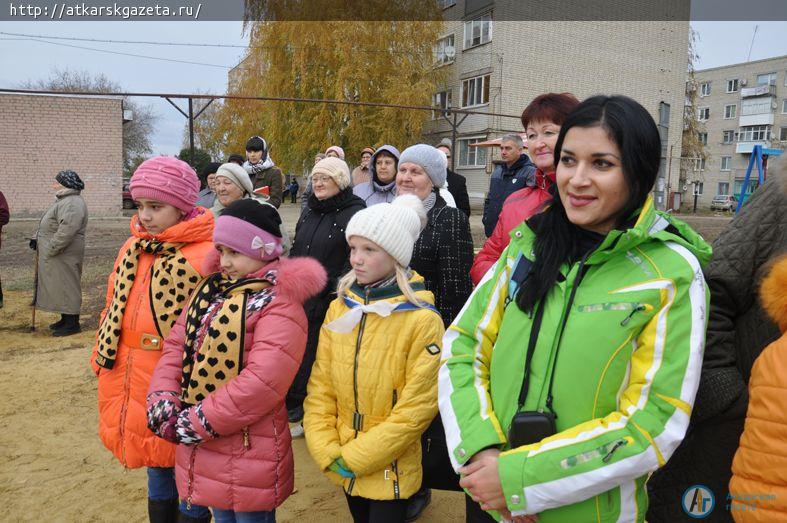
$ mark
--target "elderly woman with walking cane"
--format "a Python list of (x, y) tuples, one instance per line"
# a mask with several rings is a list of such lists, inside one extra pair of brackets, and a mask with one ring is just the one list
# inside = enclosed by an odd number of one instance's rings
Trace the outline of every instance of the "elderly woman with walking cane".
[(58, 173), (53, 188), (56, 192), (56, 201), (46, 212), (42, 218), (35, 236), (30, 242), (30, 247), (37, 252), (37, 268), (35, 296), (33, 306), (39, 309), (62, 314), (60, 320), (49, 326), (55, 337), (66, 336), (80, 332), (79, 316), (82, 298), (81, 287), (81, 277), (85, 243), (85, 234), (88, 218), (87, 207), (81, 195), (84, 184), (75, 171), (66, 170)]

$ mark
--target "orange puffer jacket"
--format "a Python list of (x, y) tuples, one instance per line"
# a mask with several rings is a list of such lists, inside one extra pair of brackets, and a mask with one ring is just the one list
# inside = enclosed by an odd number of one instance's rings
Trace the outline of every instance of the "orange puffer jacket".
[(787, 521), (787, 380), (787, 268), (787, 257), (782, 257), (763, 281), (760, 292), (763, 307), (779, 326), (783, 336), (768, 346), (755, 361), (749, 383), (750, 397), (744, 431), (733, 462), (733, 476), (730, 483), (731, 513), (736, 522), (766, 522)]
[[(95, 362), (97, 344), (93, 349), (91, 364), (98, 377), (99, 435), (104, 444), (126, 468), (153, 467), (173, 467), (175, 462), (175, 445), (157, 437), (147, 428), (146, 405), (147, 390), (154, 370), (160, 358), (162, 343), (155, 350), (141, 349), (141, 335), (158, 336), (151, 309), (149, 289), (154, 255), (142, 252), (139, 257), (136, 277), (131, 288), (122, 322), (121, 335), (114, 366), (111, 370), (98, 367)], [(164, 242), (184, 243), (180, 253), (196, 271), (204, 275), (203, 264), (206, 257), (213, 249), (212, 236), (214, 221), (212, 213), (201, 208), (197, 216), (172, 226), (155, 238)], [(150, 238), (149, 234), (139, 226), (137, 216), (131, 219), (132, 236), (123, 245), (115, 262), (116, 269), (130, 244), (138, 238)], [(102, 322), (111, 303), (115, 270), (109, 277), (106, 306), (100, 317)]]

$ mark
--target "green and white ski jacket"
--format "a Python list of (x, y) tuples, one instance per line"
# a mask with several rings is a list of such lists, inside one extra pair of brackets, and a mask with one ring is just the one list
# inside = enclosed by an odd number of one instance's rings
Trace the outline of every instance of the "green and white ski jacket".
[[(685, 223), (655, 210), (649, 197), (632, 229), (611, 231), (597, 249), (586, 257), (584, 276), (578, 280), (580, 262), (561, 269), (565, 278), (548, 293), (530, 371), (530, 385), (523, 411), (544, 410), (550, 373), (554, 366), (553, 409), (557, 416), (557, 434), (534, 444), (511, 449), (506, 440), (510, 423), (517, 410), (532, 321), (513, 301), (516, 289), (511, 277), (519, 263), (532, 263), (535, 237), (525, 222), (512, 231), (511, 242), (496, 265), (489, 270), (445, 335), (439, 379), (439, 406), (446, 432), (449, 455), (456, 471), (481, 449), (500, 447), (499, 473), (508, 508), (513, 515), (540, 514), (540, 523), (643, 521), (647, 510), (646, 480), (651, 472), (664, 465), (685, 435), (699, 381), (703, 354), (709, 297), (701, 267), (710, 259), (711, 247)], [(566, 323), (556, 363), (558, 333)], [(570, 293), (577, 282), (573, 304), (567, 311)]]

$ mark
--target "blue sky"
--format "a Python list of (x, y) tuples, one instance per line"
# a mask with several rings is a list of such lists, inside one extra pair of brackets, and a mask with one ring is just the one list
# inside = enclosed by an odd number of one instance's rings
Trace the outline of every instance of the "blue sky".
[[(47, 77), (52, 69), (58, 67), (104, 74), (130, 92), (166, 92), (177, 93), (208, 92), (219, 94), (226, 92), (227, 70), (238, 62), (243, 52), (242, 48), (190, 47), (92, 42), (61, 41), (56, 45), (0, 34), (0, 87), (16, 87), (22, 82)], [(117, 40), (140, 40), (160, 42), (215, 43), (227, 45), (245, 45), (248, 39), (242, 35), (242, 22), (0, 22), (0, 32), (35, 35)], [(787, 22), (694, 22), (692, 26), (700, 33), (697, 48), (700, 58), (697, 68), (701, 69), (746, 61), (755, 25), (759, 26), (751, 53), (752, 60), (787, 54)], [(151, 104), (160, 118), (152, 141), (155, 154), (176, 154), (181, 147), (185, 118), (162, 99), (145, 99), (145, 103)], [(157, 61), (150, 59), (109, 54), (61, 45), (64, 44), (217, 65), (222, 67)]]

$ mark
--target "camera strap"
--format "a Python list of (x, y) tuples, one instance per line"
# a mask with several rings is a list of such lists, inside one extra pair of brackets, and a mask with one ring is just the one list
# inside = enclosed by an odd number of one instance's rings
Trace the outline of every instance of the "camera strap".
[(518, 407), (517, 411), (521, 411), (524, 406), (528, 392), (530, 379), (530, 368), (543, 318), (544, 310), (544, 300), (542, 299), (539, 303), (536, 310), (531, 328), (525, 363), (524, 374), (522, 385), (519, 396)]
[[(525, 363), (524, 375), (519, 397), (517, 412), (521, 411), (524, 406), (527, 397), (530, 381), (530, 371), (532, 359), (534, 354), (543, 318), (545, 299), (542, 299), (538, 305), (534, 317), (529, 340)], [(549, 383), (546, 402), (546, 408), (551, 412), (557, 416), (552, 407), (552, 389), (555, 371), (557, 364), (560, 346), (565, 328), (578, 287), (586, 271), (585, 261), (590, 253), (590, 251), (581, 259), (577, 276), (573, 284), (558, 337), (553, 364), (550, 372)]]

